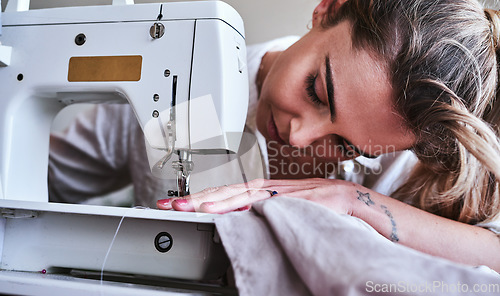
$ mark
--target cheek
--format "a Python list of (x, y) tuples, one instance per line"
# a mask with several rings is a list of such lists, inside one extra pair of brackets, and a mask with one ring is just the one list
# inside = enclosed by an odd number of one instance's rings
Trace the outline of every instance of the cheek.
[(275, 108), (285, 109), (292, 108), (296, 104), (301, 102), (297, 102), (300, 97), (304, 95), (305, 91), (304, 84), (304, 80), (307, 75), (304, 73), (304, 67), (298, 68), (290, 65), (295, 65), (296, 63), (288, 61), (282, 58), (279, 62), (275, 63), (265, 80), (262, 88), (261, 99), (262, 99)]
[(264, 104), (268, 106), (272, 110), (275, 120), (281, 121), (281, 119), (294, 117), (304, 113), (304, 112), (309, 111), (310, 107), (306, 103), (303, 98), (303, 94), (300, 92), (300, 88), (295, 84), (288, 81), (282, 81), (274, 85), (263, 92), (261, 98)]
[(265, 82), (261, 91), (260, 100), (274, 107), (284, 105), (285, 99), (289, 95), (286, 88), (288, 82), (284, 78), (274, 77), (268, 77)]
[(267, 123), (270, 116), (270, 108), (268, 104), (264, 101), (260, 99), (258, 102), (256, 116), (256, 122), (257, 128), (263, 136), (267, 138), (268, 137), (267, 128)]

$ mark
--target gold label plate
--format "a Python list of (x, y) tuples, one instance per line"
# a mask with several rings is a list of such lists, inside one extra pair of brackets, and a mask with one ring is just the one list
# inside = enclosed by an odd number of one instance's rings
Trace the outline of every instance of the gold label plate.
[(68, 82), (93, 82), (100, 81), (104, 82), (115, 81), (139, 81), (141, 77), (142, 61), (142, 56), (136, 55), (132, 56), (97, 56), (75, 57), (71, 57), (69, 61), (68, 74)]

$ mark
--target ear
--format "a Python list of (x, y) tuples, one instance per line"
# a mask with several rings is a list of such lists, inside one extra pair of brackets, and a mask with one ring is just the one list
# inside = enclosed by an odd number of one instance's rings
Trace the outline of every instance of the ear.
[(313, 13), (312, 23), (313, 27), (314, 27), (321, 23), (321, 20), (327, 15), (332, 12), (329, 10), (334, 9), (332, 10), (337, 11), (344, 3), (348, 1), (349, 0), (322, 0), (315, 9)]

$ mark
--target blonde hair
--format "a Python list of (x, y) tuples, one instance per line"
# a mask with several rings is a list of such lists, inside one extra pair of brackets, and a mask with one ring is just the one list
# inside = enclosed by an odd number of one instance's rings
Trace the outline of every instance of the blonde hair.
[(352, 25), (353, 44), (355, 48), (369, 48), (384, 62), (389, 72), (396, 95), (395, 108), (405, 119), (407, 125), (418, 140), (412, 148), (420, 162), (403, 185), (393, 195), (412, 200), (413, 204), (427, 211), (452, 219), (471, 224), (498, 218), (500, 211), (500, 144), (499, 140), (500, 126), (500, 107), (497, 101), (498, 87), (498, 64), (500, 36), (500, 17), (497, 11), (482, 8), (478, 2), (469, 0), (349, 0), (336, 11), (334, 3), (330, 8), (332, 13), (323, 22), (323, 26), (331, 26), (343, 20), (349, 20)]

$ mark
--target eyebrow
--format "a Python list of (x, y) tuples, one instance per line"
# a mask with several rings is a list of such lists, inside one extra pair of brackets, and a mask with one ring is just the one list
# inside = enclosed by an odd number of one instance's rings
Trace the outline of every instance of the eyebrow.
[(334, 89), (332, 77), (332, 73), (330, 63), (330, 59), (328, 53), (325, 58), (325, 67), (326, 72), (325, 79), (327, 90), (327, 97), (329, 105), (330, 112), (331, 118), (332, 123), (333, 123), (336, 117), (334, 98)]
[[(335, 121), (336, 115), (334, 99), (334, 89), (332, 76), (332, 72), (330, 64), (330, 59), (328, 53), (325, 57), (325, 67), (326, 72), (325, 79), (327, 90), (327, 95), (332, 123)], [(348, 145), (357, 153), (362, 156), (368, 158), (377, 158), (377, 156), (366, 153), (362, 151), (355, 146), (350, 142), (344, 138), (343, 138)]]

